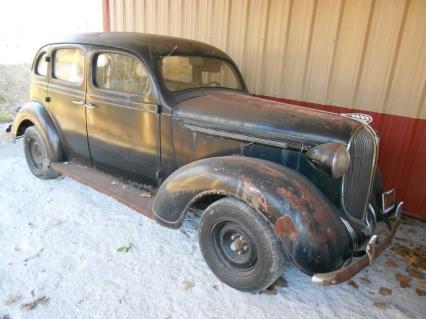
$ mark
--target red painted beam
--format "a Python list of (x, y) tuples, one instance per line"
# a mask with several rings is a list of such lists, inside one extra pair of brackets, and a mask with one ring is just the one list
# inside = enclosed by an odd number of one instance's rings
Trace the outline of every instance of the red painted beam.
[(103, 18), (103, 31), (106, 32), (110, 32), (110, 4), (109, 0), (102, 0)]
[(426, 221), (426, 147), (424, 147), (426, 139), (426, 120), (362, 110), (295, 100), (283, 98), (278, 98), (266, 96), (258, 96), (260, 97), (286, 103), (338, 113), (359, 112), (371, 115), (374, 119), (372, 125), (379, 133), (380, 139), (379, 160), (379, 164), (384, 180), (384, 184), (385, 190), (395, 186), (397, 199), (405, 202), (404, 209), (407, 214)]

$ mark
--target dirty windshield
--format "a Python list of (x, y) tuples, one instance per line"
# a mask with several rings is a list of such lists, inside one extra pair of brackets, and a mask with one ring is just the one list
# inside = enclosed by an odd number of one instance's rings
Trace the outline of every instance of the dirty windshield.
[(190, 89), (201, 88), (225, 88), (237, 90), (241, 90), (242, 86), (234, 66), (223, 60), (214, 58), (197, 56), (166, 56), (159, 59), (159, 67), (161, 75), (166, 87), (169, 91), (176, 92)]

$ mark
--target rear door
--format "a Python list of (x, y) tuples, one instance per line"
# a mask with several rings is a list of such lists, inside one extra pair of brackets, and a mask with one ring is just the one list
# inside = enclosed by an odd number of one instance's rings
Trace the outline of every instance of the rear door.
[(51, 54), (51, 68), (50, 79), (48, 89), (48, 108), (59, 128), (62, 138), (64, 146), (64, 150), (68, 159), (77, 159), (78, 161), (90, 163), (90, 155), (88, 146), (86, 126), (86, 120), (85, 97), (86, 93), (85, 58), (89, 47), (82, 45), (62, 45), (53, 48)]
[(29, 97), (30, 97), (30, 100), (37, 101), (44, 105), (47, 105), (46, 96), (47, 98), (48, 76), (48, 47), (43, 47), (37, 54), (34, 60), (34, 64), (32, 70), (32, 78)]
[(95, 167), (115, 171), (121, 175), (127, 175), (131, 178), (137, 180), (147, 178), (155, 180), (160, 171), (160, 116), (157, 96), (154, 91), (151, 79), (143, 62), (137, 57), (126, 52), (107, 49), (100, 47), (93, 47), (89, 57), (89, 74), (86, 100), (87, 118), (87, 127), (90, 150)]

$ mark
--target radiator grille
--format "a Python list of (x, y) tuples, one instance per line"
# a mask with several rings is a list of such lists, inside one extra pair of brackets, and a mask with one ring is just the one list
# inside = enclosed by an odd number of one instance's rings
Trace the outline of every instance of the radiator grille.
[(342, 201), (345, 211), (355, 219), (362, 220), (366, 211), (369, 197), (372, 180), (372, 175), (374, 171), (374, 167), (376, 162), (376, 142), (374, 137), (367, 128), (363, 127), (355, 133), (351, 140), (349, 148), (351, 163), (348, 171), (343, 178)]

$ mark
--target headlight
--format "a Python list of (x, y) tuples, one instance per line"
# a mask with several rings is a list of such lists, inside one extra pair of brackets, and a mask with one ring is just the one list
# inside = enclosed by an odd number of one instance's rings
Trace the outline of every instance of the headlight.
[(344, 175), (349, 168), (350, 162), (350, 156), (348, 151), (344, 145), (336, 143), (326, 143), (314, 147), (309, 150), (306, 154), (308, 160), (315, 168), (320, 169), (329, 174), (333, 178), (338, 178)]

